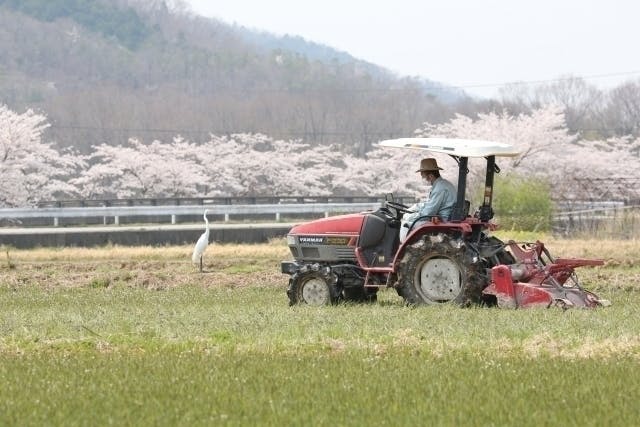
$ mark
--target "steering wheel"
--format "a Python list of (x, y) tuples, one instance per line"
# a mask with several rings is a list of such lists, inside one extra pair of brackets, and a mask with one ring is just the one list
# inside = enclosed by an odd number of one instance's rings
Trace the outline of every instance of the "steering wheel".
[(400, 213), (409, 213), (413, 212), (409, 209), (409, 207), (403, 204), (397, 202), (391, 201), (385, 201), (386, 206), (389, 207), (393, 208), (395, 210)]

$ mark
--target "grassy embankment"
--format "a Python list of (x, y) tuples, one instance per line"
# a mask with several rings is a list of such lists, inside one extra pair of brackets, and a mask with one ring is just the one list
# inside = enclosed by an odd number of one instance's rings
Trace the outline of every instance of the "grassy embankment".
[(492, 308), (406, 307), (393, 290), (383, 290), (376, 304), (323, 307), (287, 307), (286, 276), (279, 274), (279, 260), (289, 258), (284, 242), (247, 246), (220, 245), (208, 248), (204, 275), (190, 265), (189, 247), (12, 250), (2, 254), (0, 269), (0, 425), (214, 425), (637, 425), (640, 421), (640, 320), (640, 241), (568, 241), (543, 238), (556, 256), (605, 257), (607, 266), (578, 271), (585, 285), (613, 303), (610, 308), (594, 310), (501, 310)]

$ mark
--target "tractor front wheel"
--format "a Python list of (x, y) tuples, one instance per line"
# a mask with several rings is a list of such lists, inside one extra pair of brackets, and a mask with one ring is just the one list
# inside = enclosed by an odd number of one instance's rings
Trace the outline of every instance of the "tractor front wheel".
[(291, 278), (289, 288), (287, 292), (290, 301), (290, 305), (303, 304), (318, 306), (328, 305), (336, 302), (338, 298), (338, 293), (336, 287), (332, 282), (331, 277), (317, 272), (309, 272), (307, 273), (297, 273)]
[(425, 236), (420, 240), (408, 247), (399, 267), (398, 293), (410, 304), (423, 304), (452, 303), (464, 306), (480, 301), (486, 280), (480, 273), (480, 263), (469, 258), (464, 242), (444, 234)]

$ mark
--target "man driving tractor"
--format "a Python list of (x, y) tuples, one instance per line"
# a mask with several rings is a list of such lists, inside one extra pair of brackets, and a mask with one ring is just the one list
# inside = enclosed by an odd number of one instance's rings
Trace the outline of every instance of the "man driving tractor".
[(426, 201), (417, 203), (410, 208), (413, 212), (404, 215), (402, 219), (402, 226), (400, 232), (400, 240), (404, 241), (410, 227), (417, 218), (423, 217), (427, 217), (420, 220), (417, 225), (426, 221), (429, 217), (438, 216), (444, 221), (449, 221), (456, 202), (456, 190), (453, 184), (440, 176), (440, 169), (435, 158), (423, 158), (420, 163), (420, 168), (415, 172), (420, 172), (422, 177), (432, 186)]

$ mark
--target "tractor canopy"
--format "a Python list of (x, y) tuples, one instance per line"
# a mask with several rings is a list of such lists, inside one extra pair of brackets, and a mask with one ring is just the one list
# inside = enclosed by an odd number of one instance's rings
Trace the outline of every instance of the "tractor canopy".
[(454, 158), (458, 164), (458, 184), (456, 200), (456, 206), (452, 214), (452, 220), (457, 221), (463, 220), (465, 216), (464, 209), (468, 170), (468, 157), (485, 157), (487, 162), (483, 203), (479, 210), (478, 218), (485, 222), (490, 220), (493, 216), (492, 202), (494, 175), (500, 171), (495, 161), (495, 157), (515, 157), (520, 154), (514, 147), (508, 144), (483, 140), (479, 140), (448, 138), (398, 138), (400, 139), (385, 140), (378, 143), (379, 146), (386, 147), (413, 149), (427, 151), (434, 153), (446, 154)]
[(400, 148), (405, 148), (429, 151), (435, 153), (441, 153), (460, 158), (463, 157), (486, 157), (491, 156), (510, 157), (514, 157), (520, 154), (513, 146), (504, 143), (481, 140), (462, 139), (450, 138), (398, 138), (400, 139), (385, 140), (378, 143), (378, 146)]

